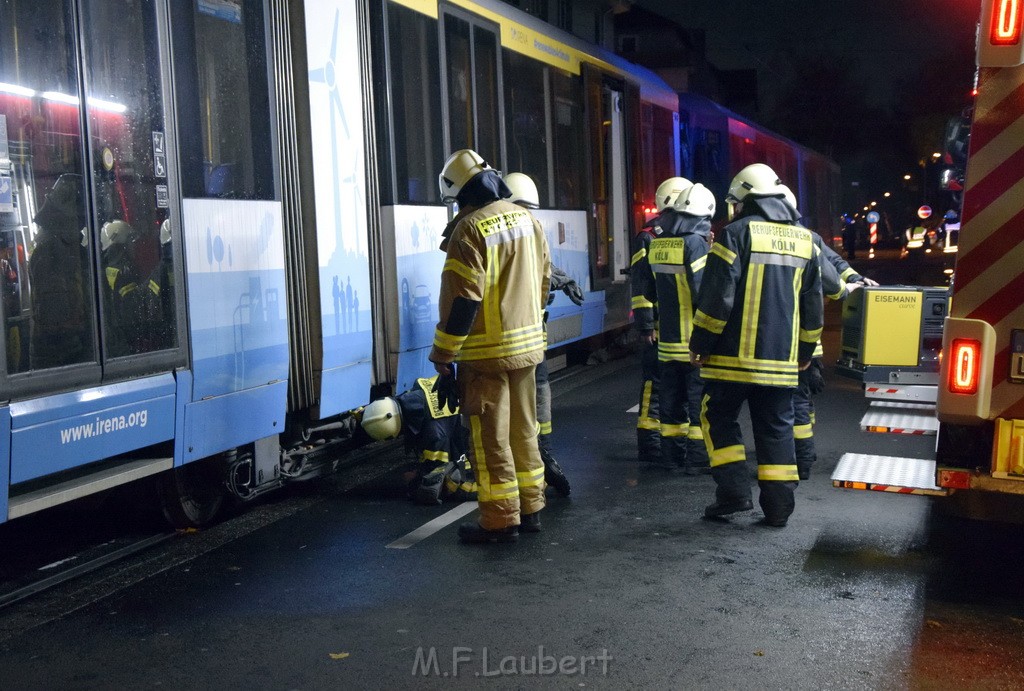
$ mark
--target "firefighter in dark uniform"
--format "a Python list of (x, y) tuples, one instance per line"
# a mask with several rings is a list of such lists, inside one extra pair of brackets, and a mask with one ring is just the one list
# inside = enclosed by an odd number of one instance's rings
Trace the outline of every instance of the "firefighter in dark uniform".
[[(799, 384), (793, 396), (795, 449), (799, 479), (808, 481), (812, 467), (817, 460), (813, 430), (815, 411), (812, 397), (821, 393), (825, 386), (822, 343), (819, 339), (810, 367), (799, 372)], [(879, 285), (874, 281), (860, 275), (837, 253), (826, 244), (818, 233), (812, 231), (812, 238), (819, 251), (819, 260), (822, 278), (822, 287), (825, 298), (836, 301), (843, 300), (851, 292), (864, 285)], [(800, 217), (795, 196), (787, 186), (783, 185), (784, 199)]]
[(691, 418), (689, 394), (695, 368), (689, 362), (689, 340), (693, 322), (694, 306), (709, 247), (707, 240), (716, 206), (713, 194), (703, 184), (695, 184), (679, 194), (673, 205), (662, 213), (653, 228), (655, 235), (648, 248), (646, 259), (652, 275), (645, 297), (658, 306), (659, 328), (657, 347), (660, 372), (660, 428), (662, 461), (669, 467), (680, 467), (688, 474), (698, 475), (707, 459), (688, 455), (690, 423), (697, 424), (697, 417)]
[(662, 182), (656, 190), (655, 201), (658, 214), (644, 225), (635, 238), (630, 273), (634, 325), (640, 336), (642, 378), (637, 426), (638, 460), (643, 463), (647, 463), (668, 468), (670, 464), (663, 461), (661, 451), (659, 402), (659, 373), (658, 352), (656, 347), (657, 333), (657, 306), (646, 296), (652, 292), (652, 278), (647, 257), (650, 244), (656, 236), (654, 230), (662, 213), (671, 207), (681, 192), (691, 187), (693, 183), (683, 177), (671, 177)]
[(716, 501), (705, 509), (706, 518), (720, 517), (753, 508), (746, 466), (746, 455), (738, 416), (743, 402), (747, 401), (754, 435), (758, 466), (759, 501), (766, 525), (784, 527), (794, 508), (794, 490), (798, 483), (794, 443), (793, 390), (798, 386), (798, 369), (808, 367), (822, 330), (823, 314), (821, 275), (815, 246), (810, 231), (796, 225), (796, 212), (785, 202), (781, 179), (765, 164), (753, 164), (740, 171), (731, 183), (726, 201), (735, 206), (736, 218), (717, 235), (706, 263), (690, 345), (692, 363), (701, 367), (705, 385), (701, 421), (716, 486)]
[(124, 356), (138, 351), (137, 339), (141, 315), (135, 307), (142, 301), (136, 300), (141, 290), (130, 247), (135, 237), (135, 230), (124, 220), (112, 220), (102, 226), (100, 236), (105, 283), (104, 302), (107, 315), (107, 346), (112, 356)]
[(377, 440), (393, 439), (403, 434), (407, 447), (417, 454), (418, 470), (409, 485), (409, 497), (418, 504), (437, 505), (445, 499), (460, 501), (476, 500), (476, 484), (466, 456), (466, 438), (458, 408), (451, 409), (446, 401), (442, 406), (434, 389), (437, 377), (418, 379), (412, 389), (395, 397), (387, 397), (371, 402), (360, 414), (360, 424), (370, 437)]
[[(562, 496), (570, 496), (571, 488), (568, 479), (554, 457), (551, 448), (552, 418), (551, 407), (551, 389), (546, 359), (537, 365), (536, 370), (538, 443), (545, 469), (545, 483)], [(532, 210), (539, 208), (539, 194), (535, 183), (530, 177), (522, 173), (515, 172), (504, 175), (504, 180), (512, 194), (508, 201)], [(577, 307), (584, 302), (584, 294), (577, 282), (556, 266), (551, 265), (551, 274), (548, 304), (554, 299), (555, 292), (562, 290)], [(548, 316), (545, 310), (545, 326)]]

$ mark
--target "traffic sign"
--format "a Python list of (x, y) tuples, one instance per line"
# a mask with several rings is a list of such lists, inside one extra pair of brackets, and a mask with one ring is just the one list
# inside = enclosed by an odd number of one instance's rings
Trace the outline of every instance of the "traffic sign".
[(920, 219), (926, 219), (930, 217), (932, 213), (931, 206), (923, 205), (918, 209), (917, 213)]
[(871, 211), (866, 215), (866, 219), (868, 223), (875, 224), (873, 223), (878, 223), (880, 219), (880, 214), (876, 211)]

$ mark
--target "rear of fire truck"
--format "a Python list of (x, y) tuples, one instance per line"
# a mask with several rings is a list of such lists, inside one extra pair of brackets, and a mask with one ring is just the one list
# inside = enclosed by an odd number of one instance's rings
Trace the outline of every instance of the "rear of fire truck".
[(903, 400), (887, 405), (914, 405), (905, 402), (924, 399), (919, 408), (934, 402), (938, 436), (935, 460), (843, 456), (833, 476), (834, 486), (904, 493), (946, 495), (970, 516), (1011, 519), (1009, 506), (1021, 508), (1014, 495), (1024, 495), (1024, 0), (983, 0), (978, 36), (978, 88), (971, 131), (959, 245), (951, 303), (942, 330), (942, 354), (932, 376), (909, 369), (889, 374), (889, 378), (864, 376), (866, 395), (884, 398), (886, 394)]

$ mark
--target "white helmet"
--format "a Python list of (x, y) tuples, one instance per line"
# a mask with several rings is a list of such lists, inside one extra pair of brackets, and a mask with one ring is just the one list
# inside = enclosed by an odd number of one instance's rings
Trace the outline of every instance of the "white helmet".
[(672, 206), (675, 211), (698, 217), (713, 217), (716, 209), (716, 201), (712, 192), (702, 184), (698, 183), (680, 193)]
[(106, 223), (101, 227), (100, 235), (101, 249), (105, 251), (113, 244), (128, 244), (132, 239), (135, 232), (131, 225), (122, 220), (114, 220)]
[(693, 186), (693, 183), (687, 179), (682, 177), (671, 177), (662, 182), (658, 187), (655, 194), (656, 210), (660, 213), (673, 205), (676, 199), (681, 192)]
[(742, 202), (748, 195), (763, 196), (775, 196), (784, 194), (782, 181), (770, 167), (761, 163), (755, 163), (745, 167), (733, 178), (725, 200), (730, 203)]
[(504, 182), (511, 191), (512, 195), (508, 201), (515, 203), (528, 208), (535, 209), (539, 208), (539, 195), (537, 187), (533, 180), (528, 176), (522, 173), (514, 172), (504, 176)]
[(461, 149), (450, 155), (445, 164), (439, 177), (439, 187), (443, 203), (453, 203), (464, 186), (476, 175), (490, 167), (478, 153), (470, 149)]
[(397, 401), (391, 397), (386, 397), (372, 402), (364, 409), (361, 420), (361, 425), (368, 435), (377, 441), (395, 438), (401, 433), (402, 425), (402, 418), (401, 409)]
[(782, 198), (788, 206), (789, 204), (799, 215), (800, 211), (797, 207), (797, 196), (793, 192), (789, 185), (781, 185), (782, 189)]

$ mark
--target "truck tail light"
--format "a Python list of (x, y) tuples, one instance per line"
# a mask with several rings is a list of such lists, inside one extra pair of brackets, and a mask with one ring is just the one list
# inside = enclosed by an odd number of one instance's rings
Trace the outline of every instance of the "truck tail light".
[(948, 372), (948, 389), (951, 393), (969, 395), (977, 394), (980, 375), (980, 364), (981, 342), (971, 339), (954, 339), (950, 348)]

